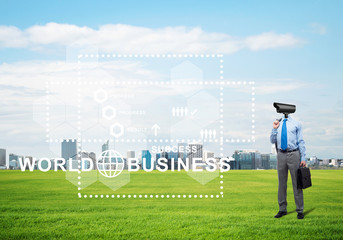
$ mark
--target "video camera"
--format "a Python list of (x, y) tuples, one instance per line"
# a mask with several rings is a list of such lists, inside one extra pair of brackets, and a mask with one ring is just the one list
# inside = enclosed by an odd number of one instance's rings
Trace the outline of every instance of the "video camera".
[(288, 114), (293, 113), (296, 111), (296, 107), (295, 105), (280, 103), (274, 102), (273, 105), (276, 109), (277, 113), (283, 113), (286, 119), (288, 116)]

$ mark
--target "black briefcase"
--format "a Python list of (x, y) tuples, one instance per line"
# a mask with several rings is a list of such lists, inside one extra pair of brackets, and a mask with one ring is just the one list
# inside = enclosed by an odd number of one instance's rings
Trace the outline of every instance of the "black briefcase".
[(298, 189), (305, 189), (312, 186), (311, 178), (310, 169), (306, 167), (301, 167), (298, 169), (297, 176), (297, 185)]

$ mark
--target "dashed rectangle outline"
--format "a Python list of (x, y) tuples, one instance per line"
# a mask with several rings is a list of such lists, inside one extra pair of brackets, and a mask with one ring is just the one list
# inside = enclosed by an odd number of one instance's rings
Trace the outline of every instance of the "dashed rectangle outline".
[[(251, 100), (252, 120), (252, 127), (251, 138), (243, 139), (245, 138), (223, 138), (223, 141), (221, 138), (203, 139), (165, 139), (153, 138), (135, 139), (123, 138), (114, 140), (110, 138), (110, 142), (129, 142), (133, 141), (140, 142), (153, 142), (158, 143), (169, 142), (173, 143), (190, 142), (214, 142), (216, 143), (222, 141), (226, 143), (252, 142), (256, 141), (254, 136), (255, 132), (254, 128), (255, 118), (254, 111), (255, 113), (255, 105), (254, 101), (255, 89), (254, 82), (238, 81), (214, 81), (210, 82), (205, 80), (202, 84), (207, 85), (216, 85), (220, 86), (220, 98), (221, 102), (220, 111), (223, 111), (223, 99), (222, 95), (225, 86), (232, 85), (243, 85), (241, 86), (250, 85), (251, 87), (251, 92), (252, 96)], [(107, 84), (116, 85), (129, 85), (133, 83), (127, 82), (115, 82), (101, 81), (96, 83), (83, 82), (79, 84), (82, 85), (109, 85)], [(52, 81), (48, 83), (51, 85), (68, 85), (72, 84), (79, 85), (77, 82), (60, 82)], [(82, 142), (105, 142), (109, 139), (92, 139), (88, 138), (86, 139), (82, 139)], [(140, 82), (135, 82), (132, 84), (141, 84), (154, 85), (157, 83), (146, 81), (142, 81)], [(47, 134), (47, 142), (59, 142), (65, 139), (51, 139)], [(192, 82), (187, 85), (193, 84), (197, 82)], [(185, 85), (180, 82), (179, 85)], [(163, 85), (168, 85), (166, 84), (160, 84)], [(223, 123), (220, 124), (223, 125)]]
[[(223, 54), (155, 54), (108, 54), (87, 54), (78, 56), (78, 79), (77, 83), (78, 87), (77, 89), (78, 113), (78, 134), (77, 145), (78, 155), (80, 158), (82, 149), (81, 144), (81, 118), (80, 114), (81, 104), (81, 65), (80, 67), (82, 57), (109, 58), (127, 58), (155, 58), (190, 58), (194, 57), (207, 58), (211, 57), (214, 58), (220, 58), (220, 81), (203, 81), (204, 85), (210, 84), (208, 85), (220, 84), (220, 90), (220, 129), (220, 156), (223, 157), (223, 145), (224, 141), (223, 136), (223, 90), (225, 85), (235, 85), (236, 81), (224, 81), (223, 73), (224, 71), (223, 58)], [(254, 143), (255, 139), (254, 135), (255, 133), (255, 113), (255, 85), (254, 87), (255, 82), (248, 82), (248, 84), (252, 86), (251, 91), (252, 89), (252, 137), (251, 139)], [(46, 101), (46, 132), (47, 142), (53, 142), (49, 137), (49, 92), (50, 94), (49, 87), (51, 83), (47, 82), (46, 85), (46, 92), (47, 96)], [(154, 194), (145, 194), (144, 196), (141, 194), (132, 194), (133, 198), (148, 198), (148, 197), (153, 198)], [(167, 194), (166, 198), (178, 196), (176, 198), (186, 198), (187, 195), (175, 194)], [(99, 195), (95, 194), (94, 197), (97, 198), (109, 197), (114, 198), (115, 194), (109, 195)], [(78, 187), (78, 198), (87, 198), (87, 194), (82, 196), (80, 187)], [(220, 196), (223, 197), (223, 180), (220, 180)], [(219, 195), (205, 194), (204, 198), (214, 198), (214, 196), (219, 199)], [(240, 139), (226, 139), (225, 142), (240, 142)], [(202, 194), (198, 195), (188, 195), (188, 197), (191, 198), (202, 198)], [(145, 84), (152, 83), (158, 84), (158, 82), (141, 81)], [(241, 84), (246, 85), (246, 81), (241, 82), (237, 80), (237, 85)], [(125, 194), (121, 195), (117, 195), (117, 198), (126, 198)], [(82, 160), (78, 160), (79, 164), (77, 168), (81, 168), (80, 164)], [(80, 175), (78, 185), (81, 185), (81, 177)], [(130, 84), (130, 82), (121, 82), (124, 84)], [(219, 179), (223, 179), (223, 174), (221, 174)], [(206, 142), (203, 138), (199, 141)], [(126, 197), (131, 198), (131, 193)], [(195, 82), (187, 82), (188, 85)], [(92, 193), (88, 197), (93, 198)], [(159, 198), (158, 193), (155, 198)], [(161, 198), (165, 198), (162, 193)], [(161, 81), (159, 84), (164, 85)], [(153, 142), (157, 142), (155, 138)], [(244, 138), (241, 142), (245, 142)], [(187, 142), (191, 141), (189, 138)], [(216, 138), (214, 142), (218, 141)], [(78, 173), (81, 174), (80, 169)], [(126, 141), (123, 138), (122, 141)], [(185, 142), (183, 140), (179, 142)], [(247, 141), (250, 142), (249, 138)]]

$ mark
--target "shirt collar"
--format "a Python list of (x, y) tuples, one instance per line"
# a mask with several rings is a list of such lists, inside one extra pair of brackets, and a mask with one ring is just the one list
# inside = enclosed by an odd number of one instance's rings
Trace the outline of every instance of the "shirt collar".
[[(288, 120), (292, 120), (292, 117), (289, 115), (287, 119)], [(286, 119), (283, 115), (282, 120), (282, 122), (285, 118)]]

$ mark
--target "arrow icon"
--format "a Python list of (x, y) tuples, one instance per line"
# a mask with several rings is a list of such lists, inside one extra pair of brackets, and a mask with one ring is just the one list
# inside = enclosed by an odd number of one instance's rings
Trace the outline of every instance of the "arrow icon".
[(161, 129), (160, 128), (160, 126), (156, 124), (154, 124), (151, 129), (154, 130), (154, 135), (157, 136), (157, 130)]

